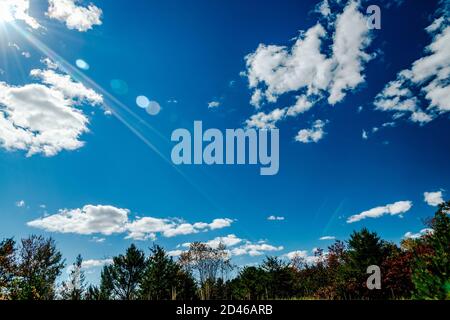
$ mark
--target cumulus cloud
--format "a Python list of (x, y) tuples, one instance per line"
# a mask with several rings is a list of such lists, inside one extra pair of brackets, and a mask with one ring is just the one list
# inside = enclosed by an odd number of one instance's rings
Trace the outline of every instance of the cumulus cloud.
[(424, 200), (428, 205), (433, 206), (437, 206), (440, 204), (444, 202), (443, 197), (442, 191), (438, 191), (434, 192), (424, 192)]
[[(253, 256), (259, 256), (263, 255), (268, 252), (280, 251), (285, 248), (282, 246), (275, 246), (270, 244), (263, 240), (259, 241), (255, 243), (251, 241), (244, 239), (240, 238), (233, 234), (228, 235), (223, 237), (217, 237), (211, 240), (204, 242), (207, 245), (212, 248), (218, 248), (221, 244), (225, 245), (230, 256), (241, 256), (246, 255)], [(178, 256), (185, 251), (184, 250), (179, 249), (171, 251), (173, 256)], [(192, 244), (188, 242), (189, 243), (184, 243), (178, 246), (179, 247), (190, 248), (188, 247)]]
[(421, 230), (417, 233), (407, 232), (405, 233), (404, 238), (405, 239), (417, 239), (423, 236), (428, 234), (432, 234), (434, 231), (434, 230), (430, 228), (426, 228)]
[(71, 29), (75, 29), (81, 32), (84, 32), (93, 28), (93, 26), (102, 24), (101, 17), (103, 11), (91, 3), (87, 7), (77, 4), (81, 1), (75, 0), (49, 0), (49, 5), (47, 13), (48, 17), (55, 19), (66, 24), (67, 28)]
[(114, 260), (110, 259), (89, 259), (87, 260), (83, 260), (82, 264), (82, 268), (85, 269), (90, 269), (100, 267), (102, 267), (107, 264), (112, 264)]
[(98, 234), (109, 235), (121, 233), (127, 233), (126, 238), (137, 240), (156, 239), (156, 234), (161, 234), (165, 237), (171, 237), (190, 234), (227, 227), (231, 225), (232, 219), (216, 219), (209, 223), (200, 222), (192, 224), (176, 219), (145, 217), (139, 217), (131, 221), (129, 217), (130, 210), (107, 205), (86, 205), (82, 208), (72, 209), (64, 209), (55, 214), (36, 219), (27, 223), (28, 226), (45, 230), (51, 232), (84, 234), (82, 235)]
[(30, 70), (30, 75), (38, 79), (43, 83), (47, 85), (51, 88), (58, 91), (62, 92), (64, 96), (70, 99), (79, 103), (87, 103), (93, 105), (98, 105), (103, 103), (103, 97), (92, 89), (90, 88), (86, 88), (82, 83), (73, 81), (71, 77), (66, 74), (62, 74), (50, 69), (44, 70), (36, 69)]
[(283, 250), (285, 248), (282, 246), (276, 246), (263, 242), (258, 243), (246, 242), (246, 243), (230, 250), (231, 255), (238, 256), (244, 255), (248, 255), (253, 257), (255, 256), (259, 256), (263, 255), (268, 252), (272, 252), (279, 251)]
[(73, 81), (69, 75), (58, 73), (53, 70), (43, 70), (35, 69), (30, 72), (31, 77), (38, 79), (41, 83), (32, 83), (21, 86), (14, 86), (0, 81), (0, 146), (8, 150), (25, 150), (28, 156), (41, 153), (47, 156), (53, 156), (63, 150), (75, 150), (85, 145), (79, 139), (82, 134), (89, 131), (87, 126), (89, 122), (87, 117), (79, 107), (84, 104), (95, 105), (103, 103), (103, 97), (92, 90), (87, 88), (81, 83)]
[(410, 121), (422, 124), (428, 123), (440, 115), (450, 111), (450, 87), (449, 83), (450, 75), (450, 31), (449, 20), (446, 15), (434, 20), (434, 21), (426, 30), (432, 38), (432, 43), (425, 48), (425, 56), (413, 62), (411, 68), (400, 71), (397, 75), (397, 78), (386, 85), (382, 92), (377, 95), (374, 102), (376, 109), (383, 111), (393, 112), (394, 119), (407, 116)]
[(212, 240), (206, 242), (207, 245), (213, 248), (217, 248), (220, 244), (222, 244), (228, 247), (231, 247), (236, 245), (242, 242), (244, 240), (237, 237), (237, 236), (233, 234), (229, 234), (229, 235), (222, 237), (217, 237)]
[[(294, 117), (309, 110), (319, 100), (326, 98), (329, 104), (333, 105), (343, 100), (347, 93), (364, 82), (364, 65), (372, 58), (365, 51), (370, 43), (371, 39), (364, 15), (359, 10), (359, 3), (355, 1), (350, 1), (340, 14), (333, 14), (325, 1), (317, 10), (335, 19), (330, 24), (332, 30), (328, 30), (319, 22), (301, 34), (296, 40), (293, 46), (289, 48), (285, 46), (260, 44), (256, 50), (245, 57), (247, 70), (245, 74), (248, 78), (249, 86), (253, 93), (250, 103), (258, 109), (265, 103), (276, 103), (279, 96), (288, 93), (297, 93), (296, 102), (291, 106), (274, 109), (268, 113), (260, 112), (250, 117), (246, 122), (247, 127), (272, 128), (279, 121), (289, 117)], [(328, 39), (332, 40), (331, 51), (327, 55), (323, 50), (324, 44)]]
[(384, 215), (398, 215), (406, 212), (410, 210), (412, 206), (412, 201), (399, 201), (394, 203), (383, 206), (376, 207), (358, 214), (350, 216), (347, 220), (347, 223), (352, 223), (360, 221), (367, 218), (378, 218)]
[(292, 251), (285, 254), (284, 256), (288, 258), (290, 260), (294, 260), (299, 259), (304, 261), (305, 263), (310, 264), (314, 264), (318, 262), (320, 258), (319, 256), (311, 255), (309, 254), (307, 250), (295, 250), (297, 251)]
[(325, 122), (321, 120), (316, 120), (310, 129), (304, 129), (300, 130), (295, 138), (296, 141), (303, 143), (312, 143), (312, 142), (316, 143), (324, 137), (325, 133), (323, 129), (325, 125)]
[(41, 27), (37, 20), (29, 15), (30, 1), (28, 0), (2, 0), (0, 3), (0, 20), (4, 21), (9, 22), (16, 20), (23, 21), (27, 25), (33, 29), (37, 29)]

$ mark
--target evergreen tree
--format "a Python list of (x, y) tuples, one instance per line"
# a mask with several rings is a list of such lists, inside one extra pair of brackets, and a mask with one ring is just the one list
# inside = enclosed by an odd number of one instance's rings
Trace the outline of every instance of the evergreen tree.
[(388, 255), (390, 246), (387, 246), (375, 232), (370, 232), (368, 229), (364, 228), (358, 232), (353, 232), (348, 241), (348, 252), (345, 267), (342, 271), (347, 282), (348, 294), (346, 297), (351, 299), (358, 298), (358, 299), (378, 296), (381, 293), (377, 290), (368, 290), (366, 284), (368, 276), (367, 272), (367, 268), (372, 265), (378, 265), (380, 268), (384, 258)]
[(62, 288), (61, 295), (62, 299), (67, 300), (82, 300), (86, 286), (85, 283), (85, 275), (82, 266), (83, 260), (80, 254), (76, 258), (76, 259), (71, 268), (69, 278), (67, 281), (62, 283)]
[(417, 253), (413, 270), (412, 280), (415, 287), (415, 291), (413, 297), (417, 299), (450, 299), (450, 219), (449, 215), (450, 211), (450, 201), (441, 204), (433, 219), (429, 222), (429, 226), (433, 231), (424, 236), (422, 242), (424, 247), (421, 253)]
[[(195, 292), (195, 284), (193, 279), (189, 279), (190, 275), (186, 274), (184, 270), (168, 256), (163, 248), (157, 245), (156, 245), (151, 249), (151, 254), (147, 261), (146, 266), (140, 288), (141, 290), (141, 298), (151, 300), (174, 300), (181, 297), (185, 299), (189, 299), (189, 296), (193, 297), (193, 292)], [(192, 289), (188, 287), (192, 285)]]
[(101, 286), (100, 290), (105, 298), (111, 298), (123, 300), (132, 300), (138, 298), (139, 285), (142, 281), (142, 276), (146, 266), (144, 252), (132, 244), (126, 251), (125, 255), (120, 255), (113, 258), (113, 262), (111, 265), (105, 266), (102, 273)]

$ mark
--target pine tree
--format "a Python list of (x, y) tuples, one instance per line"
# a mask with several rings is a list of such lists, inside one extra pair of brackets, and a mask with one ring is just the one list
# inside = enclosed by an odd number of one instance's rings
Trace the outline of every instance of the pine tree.
[(65, 282), (62, 283), (62, 288), (61, 295), (62, 299), (67, 300), (82, 300), (86, 288), (85, 281), (85, 275), (82, 266), (83, 260), (81, 256), (82, 255), (78, 255), (75, 262), (74, 262), (70, 271), (69, 279)]
[(193, 284), (193, 280), (190, 281), (189, 276), (172, 258), (168, 256), (163, 248), (157, 245), (156, 245), (151, 249), (151, 254), (147, 261), (145, 270), (141, 284), (141, 298), (151, 300), (173, 300), (182, 297), (189, 300), (189, 296), (195, 291), (195, 286), (191, 289), (188, 287), (189, 283)]
[(412, 279), (415, 287), (415, 291), (413, 297), (417, 299), (450, 299), (450, 219), (449, 215), (450, 211), (450, 201), (441, 204), (433, 219), (429, 222), (429, 226), (433, 231), (423, 237), (423, 251), (419, 254), (416, 252), (415, 266), (414, 264)]
[(142, 276), (146, 265), (144, 252), (132, 244), (126, 251), (125, 255), (120, 255), (113, 258), (113, 264), (104, 267), (102, 275), (102, 282), (104, 293), (109, 295), (108, 298), (110, 297), (122, 300), (132, 300), (138, 298), (139, 286), (142, 280)]

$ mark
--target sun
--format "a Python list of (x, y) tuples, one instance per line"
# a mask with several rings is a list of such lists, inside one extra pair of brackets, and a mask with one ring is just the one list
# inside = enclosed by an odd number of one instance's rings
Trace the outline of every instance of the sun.
[(13, 13), (13, 8), (12, 4), (8, 1), (0, 1), (0, 23), (9, 22), (10, 22), (14, 20)]

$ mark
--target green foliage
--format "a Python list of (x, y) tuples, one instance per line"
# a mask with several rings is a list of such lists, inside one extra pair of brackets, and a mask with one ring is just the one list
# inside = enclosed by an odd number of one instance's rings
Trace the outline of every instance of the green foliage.
[(7, 298), (8, 293), (11, 288), (10, 287), (12, 281), (14, 276), (14, 272), (16, 268), (16, 265), (14, 260), (16, 251), (15, 246), (15, 241), (12, 239), (4, 239), (0, 244), (0, 300)]
[(69, 279), (62, 283), (61, 298), (65, 300), (82, 300), (86, 287), (85, 282), (85, 275), (82, 266), (83, 260), (81, 256), (82, 255), (78, 255), (75, 262), (73, 264), (70, 271)]
[(166, 300), (187, 299), (192, 299), (195, 295), (196, 288), (193, 278), (186, 272), (182, 269), (180, 265), (174, 262), (172, 258), (168, 256), (162, 247), (156, 245), (151, 249), (151, 254), (147, 261), (140, 288), (140, 296), (142, 299), (153, 300)]
[(64, 267), (64, 262), (62, 258), (62, 254), (57, 250), (53, 239), (34, 235), (21, 240), (21, 246), (19, 252), (19, 257), (15, 258), (17, 262), (12, 281), (9, 286), (9, 292), (8, 294), (11, 299), (28, 300), (51, 300), (55, 298), (55, 282)]
[(101, 285), (101, 291), (106, 299), (113, 298), (121, 300), (132, 300), (138, 298), (139, 286), (142, 280), (143, 272), (146, 266), (145, 259), (145, 255), (143, 251), (138, 249), (133, 243), (126, 251), (125, 255), (120, 255), (113, 258), (113, 263), (104, 267), (102, 274)]
[(244, 267), (240, 272), (237, 278), (232, 281), (233, 291), (233, 296), (237, 299), (255, 300), (267, 298), (267, 291), (266, 285), (268, 281), (267, 273), (262, 269), (258, 267), (252, 266)]
[(448, 202), (441, 204), (433, 219), (429, 223), (429, 227), (434, 231), (428, 234), (423, 238), (418, 246), (421, 247), (421, 253), (415, 255), (415, 261), (413, 270), (412, 279), (415, 287), (415, 291), (413, 297), (416, 299), (450, 299), (450, 219), (449, 215), (450, 211), (450, 200)]
[(195, 242), (190, 245), (189, 250), (181, 254), (179, 261), (188, 274), (195, 274), (199, 282), (199, 294), (201, 299), (209, 300), (214, 298), (213, 295), (214, 288), (219, 278), (224, 279), (227, 274), (232, 268), (229, 256), (225, 246), (221, 243), (216, 247), (212, 247), (200, 242)]
[[(113, 258), (113, 263), (103, 267), (99, 286), (90, 286), (86, 288), (81, 255), (72, 266), (69, 277), (62, 285), (61, 298), (75, 300), (114, 300), (149, 299), (153, 300), (232, 299), (247, 300), (276, 299), (430, 299), (450, 299), (450, 201), (441, 205), (433, 218), (428, 222), (429, 232), (416, 239), (404, 239), (400, 246), (384, 241), (375, 233), (365, 229), (353, 232), (347, 242), (339, 241), (328, 247), (325, 254), (323, 250), (317, 249), (313, 261), (299, 256), (288, 261), (284, 258), (268, 257), (258, 266), (243, 267), (231, 281), (227, 275), (232, 269), (229, 252), (223, 244), (213, 247), (198, 242), (191, 244), (189, 250), (183, 253), (177, 261), (168, 255), (162, 247), (155, 245), (150, 250), (150, 255), (146, 258), (143, 251), (132, 245), (124, 253)], [(53, 240), (37, 236), (31, 236), (20, 241), (19, 247), (13, 239), (6, 239), (0, 242), (0, 299), (55, 299), (55, 282), (64, 266), (64, 261)], [(367, 268), (372, 265), (379, 266), (381, 271), (381, 290), (368, 290), (366, 283), (368, 277)]]

